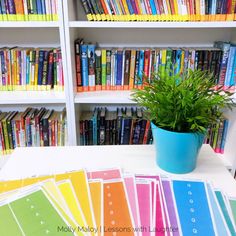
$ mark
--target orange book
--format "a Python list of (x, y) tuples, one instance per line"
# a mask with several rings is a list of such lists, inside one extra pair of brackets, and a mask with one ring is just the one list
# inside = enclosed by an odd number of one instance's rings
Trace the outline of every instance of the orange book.
[(109, 12), (108, 11), (105, 3), (104, 0), (101, 0), (102, 7), (104, 11), (105, 14), (109, 14)]
[(16, 14), (19, 15), (17, 14), (21, 15), (24, 15), (24, 11), (23, 0), (18, 0), (13, 2), (15, 2), (15, 3)]

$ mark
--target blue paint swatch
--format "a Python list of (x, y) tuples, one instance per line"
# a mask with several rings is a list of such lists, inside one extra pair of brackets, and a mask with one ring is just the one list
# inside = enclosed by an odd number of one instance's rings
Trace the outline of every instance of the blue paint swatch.
[(179, 216), (180, 225), (182, 230), (183, 236), (214, 236), (217, 234), (214, 232), (213, 223), (211, 217), (210, 210), (205, 187), (204, 183), (202, 182), (185, 181), (173, 180), (173, 190), (177, 207), (177, 211)]

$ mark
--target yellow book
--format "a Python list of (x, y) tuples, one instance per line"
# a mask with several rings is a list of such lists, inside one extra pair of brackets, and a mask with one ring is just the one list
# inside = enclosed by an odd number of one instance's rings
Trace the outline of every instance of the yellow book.
[[(130, 14), (129, 11), (128, 7), (127, 2), (126, 0), (122, 0), (122, 1), (126, 15), (129, 15)], [(139, 1), (138, 0), (138, 2), (139, 2)]]
[(129, 88), (130, 90), (134, 88), (134, 82), (135, 70), (136, 54), (136, 50), (134, 49), (132, 49), (131, 52), (130, 68), (129, 83)]
[(196, 15), (200, 15), (200, 0), (195, 0), (195, 3)]
[(173, 0), (174, 4), (175, 15), (178, 15), (179, 14), (178, 9), (178, 5), (177, 0)]
[(3, 14), (0, 14), (0, 21), (3, 21)]
[(54, 21), (58, 21), (59, 19), (58, 14), (53, 14), (52, 17), (53, 22)]
[(34, 88), (35, 90), (39, 90), (38, 79), (38, 74), (39, 60), (39, 49), (36, 49), (35, 58), (35, 64), (34, 79)]
[(186, 51), (182, 50), (181, 57), (181, 62), (180, 69), (180, 73), (181, 75), (184, 71), (184, 62), (185, 52)]
[(10, 112), (2, 119), (1, 123), (2, 121), (2, 129), (4, 130), (2, 130), (4, 138), (5, 144), (5, 150), (6, 154), (10, 154), (10, 147), (8, 134), (7, 123), (7, 119), (11, 116), (11, 112)]

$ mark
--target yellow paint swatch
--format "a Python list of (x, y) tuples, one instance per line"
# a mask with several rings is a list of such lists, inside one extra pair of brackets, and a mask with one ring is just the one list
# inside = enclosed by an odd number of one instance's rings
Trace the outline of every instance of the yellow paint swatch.
[[(80, 170), (80, 171), (71, 172), (63, 174), (56, 175), (55, 178), (56, 182), (63, 180), (69, 179), (70, 180), (74, 190), (74, 192), (78, 200), (80, 206), (84, 215), (85, 219), (86, 222), (89, 227), (94, 228), (95, 226), (95, 220), (93, 214), (92, 204), (91, 199), (89, 187), (87, 179), (87, 175), (85, 171), (84, 170)], [(90, 234), (94, 235), (94, 232)]]
[(74, 192), (73, 187), (70, 181), (66, 180), (65, 181), (59, 182), (57, 184), (58, 187), (66, 202), (69, 209), (77, 223), (82, 227), (88, 227), (88, 225), (86, 223), (85, 218), (83, 214), (82, 210)]

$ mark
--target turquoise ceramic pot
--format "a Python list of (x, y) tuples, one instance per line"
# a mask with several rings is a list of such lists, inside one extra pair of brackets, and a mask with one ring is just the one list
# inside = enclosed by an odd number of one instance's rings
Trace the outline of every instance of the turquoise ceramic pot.
[(156, 161), (158, 166), (162, 169), (168, 172), (182, 174), (190, 172), (194, 170), (196, 166), (197, 158), (200, 149), (203, 143), (204, 138), (204, 134), (198, 133), (181, 133), (168, 131), (163, 129), (159, 128), (152, 123), (151, 126), (154, 140), (154, 144), (156, 149)]

